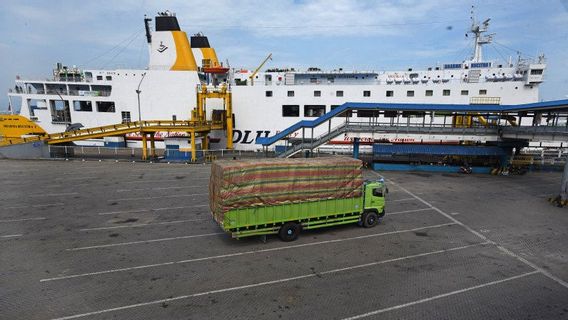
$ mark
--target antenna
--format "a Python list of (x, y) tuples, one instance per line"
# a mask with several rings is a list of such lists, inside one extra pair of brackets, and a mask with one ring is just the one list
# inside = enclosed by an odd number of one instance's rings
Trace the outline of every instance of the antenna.
[(481, 24), (477, 23), (475, 16), (475, 8), (473, 5), (470, 12), (471, 14), (471, 18), (472, 24), (470, 29), (468, 33), (472, 33), (475, 37), (474, 42), (474, 51), (473, 55), (471, 59), (472, 62), (480, 62), (483, 60), (482, 47), (483, 45), (491, 43), (493, 39), (494, 34), (489, 34), (484, 36), (483, 33), (487, 32), (491, 18), (484, 20)]

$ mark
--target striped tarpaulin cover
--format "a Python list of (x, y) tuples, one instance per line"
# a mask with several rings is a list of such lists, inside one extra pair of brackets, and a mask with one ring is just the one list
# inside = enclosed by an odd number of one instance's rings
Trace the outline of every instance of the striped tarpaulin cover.
[(210, 208), (215, 218), (219, 223), (223, 222), (224, 213), (232, 209), (245, 208), (330, 199), (361, 197), (361, 187), (363, 183), (362, 172), (362, 161), (346, 157), (326, 157), (319, 158), (224, 160), (216, 161), (212, 164), (209, 188)]

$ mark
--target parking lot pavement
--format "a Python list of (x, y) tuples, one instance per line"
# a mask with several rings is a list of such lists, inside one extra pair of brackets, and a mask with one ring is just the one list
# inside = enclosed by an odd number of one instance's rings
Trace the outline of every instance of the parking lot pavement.
[[(388, 183), (387, 214), (379, 226), (367, 230), (353, 225), (304, 232), (298, 241), (286, 244), (271, 236), (265, 244), (257, 238), (237, 240), (222, 232), (209, 215), (207, 194), (209, 167), (205, 165), (56, 161), (0, 161), (0, 173), (4, 179), (0, 187), (3, 205), (0, 209), (0, 311), (9, 319), (157, 319), (251, 318), (370, 319), (470, 319), (489, 318), (512, 319), (568, 319), (566, 304), (568, 221), (565, 209), (551, 207), (545, 199), (547, 193), (553, 194), (560, 179), (560, 174), (538, 173), (507, 177), (412, 173), (381, 173)], [(378, 175), (367, 170), (365, 178), (376, 179)]]

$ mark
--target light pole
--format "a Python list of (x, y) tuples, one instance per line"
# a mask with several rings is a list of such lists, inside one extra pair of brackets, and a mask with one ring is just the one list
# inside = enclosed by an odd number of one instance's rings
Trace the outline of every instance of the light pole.
[(145, 71), (142, 75), (141, 79), (136, 90), (137, 95), (138, 107), (138, 117), (140, 130), (140, 134), (142, 138), (142, 156), (143, 160), (147, 160), (147, 146), (146, 135), (143, 131), (143, 126), (141, 118), (140, 96), (141, 91), (140, 88), (146, 74), (146, 72)]
[(140, 128), (142, 129), (141, 113), (140, 100), (140, 95), (141, 91), (140, 88), (146, 74), (146, 72), (145, 71), (142, 75), (141, 79), (136, 90), (137, 95), (138, 107), (138, 117)]

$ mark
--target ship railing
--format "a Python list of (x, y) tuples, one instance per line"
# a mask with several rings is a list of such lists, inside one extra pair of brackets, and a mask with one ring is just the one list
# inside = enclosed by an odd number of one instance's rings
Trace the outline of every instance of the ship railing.
[(501, 97), (484, 97), (479, 96), (475, 97), (470, 97), (470, 104), (475, 105), (500, 105), (501, 101)]

